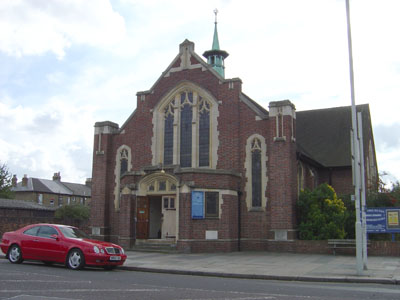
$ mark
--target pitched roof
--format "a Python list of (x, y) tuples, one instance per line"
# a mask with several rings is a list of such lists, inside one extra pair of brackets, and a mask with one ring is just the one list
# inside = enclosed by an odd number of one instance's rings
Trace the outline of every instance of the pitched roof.
[(62, 181), (42, 179), (38, 178), (28, 178), (26, 186), (22, 186), (22, 182), (17, 183), (17, 186), (12, 188), (12, 191), (17, 192), (33, 192), (44, 193), (57, 194), (77, 196), (81, 196), (90, 197), (91, 195), (91, 188), (83, 184), (62, 182)]
[(49, 210), (53, 211), (57, 209), (54, 207), (49, 207), (43, 206), (33, 202), (20, 200), (10, 199), (6, 199), (0, 198), (0, 208), (20, 209), (24, 209), (43, 210)]
[[(350, 131), (352, 126), (351, 117), (351, 105), (344, 107), (340, 107), (296, 112), (296, 131), (297, 151), (325, 167), (343, 167), (351, 166), (351, 148)], [(362, 112), (363, 126), (363, 133), (366, 133), (371, 126), (370, 118), (369, 105), (366, 104), (362, 105), (357, 105), (357, 111)], [(368, 135), (364, 134), (364, 138)]]
[(72, 191), (74, 195), (85, 196), (91, 196), (91, 188), (88, 186), (87, 185), (74, 183), (62, 182), (63, 186), (64, 185)]

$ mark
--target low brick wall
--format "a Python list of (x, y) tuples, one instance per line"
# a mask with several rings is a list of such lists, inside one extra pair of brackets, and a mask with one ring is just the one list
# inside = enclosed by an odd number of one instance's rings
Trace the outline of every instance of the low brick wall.
[[(326, 240), (320, 241), (295, 240), (293, 241), (287, 241), (283, 242), (275, 241), (269, 241), (266, 245), (265, 251), (278, 252), (290, 252), (294, 253), (315, 254), (333, 254), (333, 251)], [(400, 256), (400, 242), (384, 241), (370, 241), (370, 245), (368, 247), (368, 252), (367, 252), (369, 256)], [(339, 255), (355, 255), (356, 253), (355, 249), (336, 249), (336, 253)]]
[[(318, 241), (308, 240), (275, 241), (267, 240), (251, 240), (253, 241), (243, 240), (240, 245), (241, 251), (257, 251), (280, 252), (306, 254), (322, 254), (333, 255), (333, 249), (328, 244), (327, 240)], [(178, 250), (185, 252), (197, 253), (202, 252), (225, 252), (238, 251), (237, 241), (233, 242), (227, 242), (221, 241), (219, 242), (203, 241), (183, 242), (178, 243)], [(368, 247), (368, 256), (400, 256), (400, 242), (384, 241), (370, 241), (370, 245)], [(351, 255), (355, 256), (355, 249), (336, 249), (336, 254), (341, 255)]]
[(4, 232), (13, 231), (27, 225), (37, 223), (54, 223), (54, 211), (48, 210), (19, 209), (7, 208), (0, 208), (0, 236), (2, 236)]
[(4, 232), (16, 230), (27, 225), (38, 223), (51, 223), (71, 225), (78, 227), (82, 230), (89, 234), (90, 232), (89, 225), (89, 221), (75, 222), (68, 220), (63, 220), (55, 219), (54, 216), (55, 210), (43, 210), (24, 208), (8, 208), (0, 207), (0, 239)]

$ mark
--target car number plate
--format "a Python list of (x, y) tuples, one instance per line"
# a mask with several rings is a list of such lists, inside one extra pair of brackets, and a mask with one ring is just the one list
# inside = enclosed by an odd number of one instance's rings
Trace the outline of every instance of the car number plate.
[(121, 257), (119, 256), (111, 256), (110, 259), (110, 261), (120, 261), (121, 259)]

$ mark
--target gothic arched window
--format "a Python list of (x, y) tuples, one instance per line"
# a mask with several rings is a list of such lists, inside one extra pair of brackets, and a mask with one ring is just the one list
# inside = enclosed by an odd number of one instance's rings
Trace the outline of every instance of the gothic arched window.
[(114, 206), (116, 211), (118, 211), (120, 207), (120, 197), (121, 199), (120, 191), (121, 179), (122, 175), (123, 175), (128, 172), (131, 171), (132, 167), (131, 149), (127, 146), (123, 145), (118, 148), (118, 149), (116, 153), (115, 162), (116, 162), (114, 172), (115, 177), (114, 198)]
[(251, 144), (251, 160), (252, 188), (252, 207), (261, 207), (261, 176), (262, 172), (261, 157), (261, 143), (259, 139), (258, 138), (254, 138)]
[(173, 163), (173, 136), (174, 132), (173, 128), (174, 120), (174, 105), (175, 101), (174, 100), (165, 108), (164, 117), (164, 164), (168, 165)]
[(127, 149), (123, 149), (121, 152), (120, 157), (120, 177), (128, 171), (128, 153)]
[(209, 166), (210, 142), (210, 103), (201, 97), (200, 96), (199, 103), (199, 167), (205, 166)]
[(265, 137), (259, 134), (253, 134), (247, 138), (246, 145), (245, 171), (246, 181), (245, 187), (246, 199), (246, 204), (249, 211), (265, 211), (267, 202), (267, 185), (268, 181), (267, 172), (267, 163), (268, 159), (267, 154), (267, 147)]
[(161, 99), (153, 111), (153, 119), (152, 156), (153, 154), (152, 165), (178, 165), (183, 168), (216, 168), (218, 159), (218, 146), (219, 148), (218, 131), (219, 103), (209, 92), (190, 82), (185, 81), (180, 84)]
[(192, 107), (193, 101), (193, 93), (189, 92), (182, 92), (180, 99), (181, 112), (180, 133), (180, 167), (192, 167), (192, 127), (193, 111)]

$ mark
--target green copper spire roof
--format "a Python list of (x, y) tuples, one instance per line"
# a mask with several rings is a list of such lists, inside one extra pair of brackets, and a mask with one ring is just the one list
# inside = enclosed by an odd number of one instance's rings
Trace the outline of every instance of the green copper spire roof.
[(222, 50), (220, 50), (219, 42), (217, 28), (217, 16), (218, 10), (216, 9), (214, 10), (215, 16), (215, 22), (214, 35), (213, 40), (212, 49), (205, 52), (204, 52), (203, 56), (207, 58), (207, 63), (211, 65), (215, 71), (217, 71), (223, 78), (224, 76), (224, 70), (225, 68), (224, 63), (224, 59), (229, 55), (226, 51)]
[(220, 50), (219, 42), (218, 38), (217, 25), (217, 16), (218, 10), (216, 9), (214, 10), (215, 16), (215, 22), (214, 35), (213, 39), (212, 50)]

